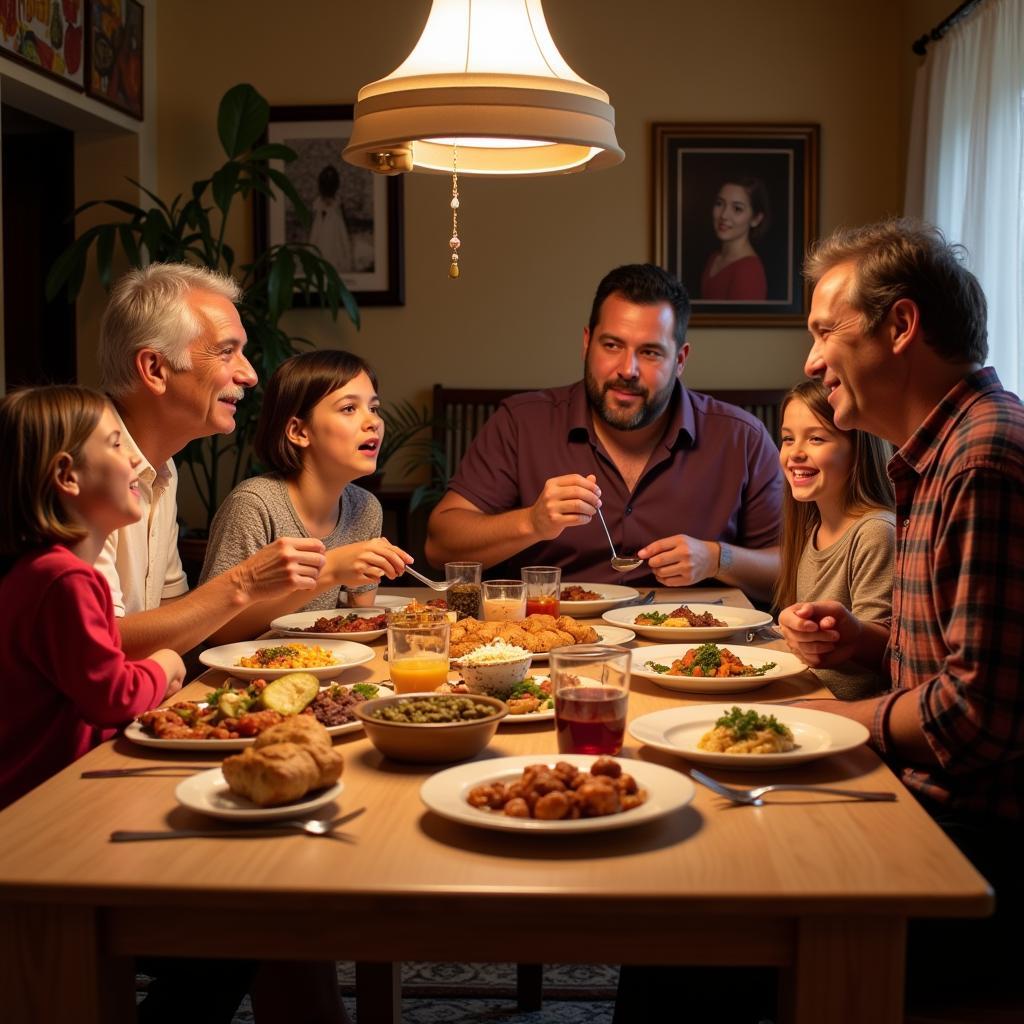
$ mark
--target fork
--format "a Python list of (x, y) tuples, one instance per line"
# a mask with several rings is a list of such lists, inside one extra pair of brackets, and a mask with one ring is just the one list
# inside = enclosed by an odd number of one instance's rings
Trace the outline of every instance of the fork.
[(428, 587), (436, 591), (446, 591), (448, 588), (448, 584), (433, 581), (421, 574), (410, 566), (405, 566), (405, 572), (411, 575)]
[(187, 829), (136, 831), (119, 830), (111, 833), (110, 842), (187, 838), (229, 838), (244, 837), (248, 838), (278, 836), (300, 832), (319, 837), (324, 837), (346, 842), (356, 842), (355, 838), (347, 833), (335, 831), (336, 827), (353, 820), (365, 812), (366, 807), (360, 807), (335, 819), (285, 819), (254, 827), (240, 826), (215, 829)]
[(782, 632), (773, 626), (765, 626), (755, 630), (747, 632), (746, 637), (746, 642), (750, 643), (756, 640), (763, 640), (767, 641), (784, 639)]
[(855, 800), (889, 802), (896, 800), (896, 794), (888, 791), (861, 791), (814, 785), (794, 784), (773, 784), (745, 789), (726, 785), (708, 776), (696, 769), (691, 769), (690, 773), (691, 777), (719, 795), (737, 804), (755, 806), (759, 807), (764, 805), (763, 797), (770, 792), (799, 792), (827, 794), (845, 797)]
[(130, 767), (88, 770), (82, 772), (80, 778), (87, 779), (130, 777), (161, 777), (164, 773), (177, 774), (190, 774), (216, 767), (216, 763), (200, 764), (174, 764), (138, 765)]

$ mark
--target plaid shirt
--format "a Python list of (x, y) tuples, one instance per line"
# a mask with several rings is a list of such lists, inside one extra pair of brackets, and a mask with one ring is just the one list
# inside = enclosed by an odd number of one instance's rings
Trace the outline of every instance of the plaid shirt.
[(967, 377), (951, 390), (891, 460), (888, 469), (896, 492), (897, 544), (889, 666), (896, 689), (879, 701), (872, 731), (875, 745), (886, 754), (886, 721), (892, 704), (906, 689), (915, 689), (920, 727), (939, 763), (928, 769), (901, 765), (903, 782), (928, 805), (991, 818), (1024, 820), (1024, 408), (1017, 397), (1003, 389), (994, 370), (988, 367)]

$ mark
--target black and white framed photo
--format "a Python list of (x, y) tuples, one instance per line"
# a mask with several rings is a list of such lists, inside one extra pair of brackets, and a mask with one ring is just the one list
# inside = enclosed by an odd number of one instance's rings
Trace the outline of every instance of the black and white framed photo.
[[(341, 157), (352, 130), (353, 110), (351, 105), (271, 107), (266, 141), (289, 146), (298, 157), (287, 164), (277, 160), (270, 163), (286, 173), (313, 217), (308, 228), (297, 215), (292, 204), (278, 193), (272, 203), (258, 195), (254, 204), (256, 251), (284, 242), (306, 242), (316, 244), (336, 269), (361, 306), (404, 305), (403, 186), (401, 176), (384, 177), (348, 164)], [(305, 302), (298, 295), (296, 305)]]
[(807, 316), (808, 294), (800, 269), (807, 249), (817, 232), (819, 127), (815, 125), (737, 124), (658, 124), (653, 125), (654, 203), (654, 261), (681, 279), (693, 300), (691, 323), (700, 326), (801, 326)]

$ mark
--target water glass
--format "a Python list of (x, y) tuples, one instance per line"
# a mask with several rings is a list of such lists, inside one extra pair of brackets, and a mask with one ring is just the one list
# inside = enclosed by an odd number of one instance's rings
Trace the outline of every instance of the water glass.
[(482, 562), (446, 562), (444, 568), (448, 585), (447, 600), (449, 610), (456, 611), (458, 620), (468, 617), (482, 618), (482, 593), (481, 584)]
[(526, 585), (526, 615), (543, 614), (559, 616), (559, 599), (561, 579), (561, 571), (559, 567), (545, 566), (532, 566), (521, 569), (521, 576)]
[(631, 661), (631, 652), (624, 647), (595, 645), (554, 648), (550, 653), (550, 674), (555, 704), (555, 719), (559, 752), (592, 755), (616, 755), (622, 748), (627, 716)]
[(391, 679), (396, 693), (424, 692), (433, 691), (448, 681), (450, 624), (446, 617), (428, 616), (413, 617), (397, 615), (389, 619), (387, 630), (389, 667)]
[(494, 621), (522, 620), (526, 614), (526, 584), (520, 580), (490, 580), (483, 582), (483, 591), (484, 619)]

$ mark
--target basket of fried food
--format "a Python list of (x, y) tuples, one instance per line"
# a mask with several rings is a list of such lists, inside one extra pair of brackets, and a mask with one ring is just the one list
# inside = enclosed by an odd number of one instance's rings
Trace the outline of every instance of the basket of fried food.
[(520, 620), (504, 621), (481, 621), (471, 617), (460, 620), (451, 627), (450, 640), (450, 654), (452, 658), (461, 658), (479, 647), (487, 645), (499, 638), (508, 643), (524, 649), (534, 654), (546, 653), (557, 647), (594, 643), (600, 641), (600, 636), (594, 628), (566, 615), (556, 617), (548, 615), (534, 614)]
[(531, 765), (523, 769), (521, 778), (511, 783), (496, 782), (475, 787), (467, 794), (467, 803), (483, 811), (498, 812), (511, 817), (545, 820), (570, 820), (616, 814), (639, 806), (646, 801), (647, 792), (639, 788), (634, 778), (622, 770), (622, 766), (611, 757), (598, 757), (588, 773), (563, 760), (551, 767), (545, 764)]
[(337, 781), (343, 770), (343, 756), (340, 750), (335, 750), (325, 727), (310, 716), (299, 715), (268, 728), (257, 736), (253, 746), (247, 748), (240, 754), (226, 758), (222, 765), (222, 772), (230, 790), (260, 807), (270, 807), (298, 801), (308, 793), (331, 785)]

